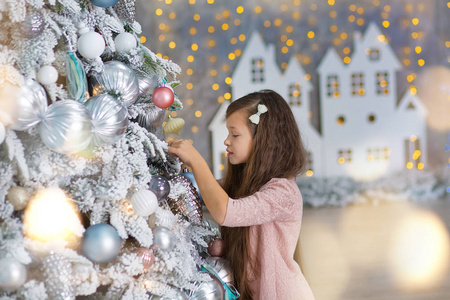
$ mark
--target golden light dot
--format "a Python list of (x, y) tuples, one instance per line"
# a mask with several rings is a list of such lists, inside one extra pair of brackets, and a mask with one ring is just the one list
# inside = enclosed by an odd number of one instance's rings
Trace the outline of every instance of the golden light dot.
[(417, 167), (420, 171), (421, 170), (424, 168), (424, 164), (422, 163), (418, 163)]
[(190, 76), (193, 74), (193, 69), (189, 68), (186, 70), (186, 74)]
[(189, 31), (189, 32), (191, 35), (195, 35), (197, 32), (196, 28), (192, 27), (191, 27)]
[(194, 104), (194, 100), (190, 98), (191, 99), (187, 99), (186, 101), (187, 105), (191, 106), (192, 105)]
[(239, 37), (240, 42), (241, 41), (245, 41), (246, 37), (245, 34), (240, 34)]
[(186, 86), (187, 89), (190, 90), (193, 88), (193, 84), (191, 83), (187, 83)]
[(355, 17), (354, 15), (350, 15), (348, 18), (349, 22), (354, 22), (356, 18)]
[(343, 52), (346, 56), (347, 55), (350, 53), (350, 48), (349, 47), (345, 47), (343, 50)]
[(216, 62), (217, 60), (217, 56), (213, 55), (212, 54), (209, 58), (210, 62)]
[(411, 35), (413, 39), (417, 39), (419, 36), (420, 35), (416, 32), (412, 32)]
[(225, 80), (226, 85), (227, 84), (231, 84), (232, 82), (232, 78), (231, 77), (227, 77)]
[(193, 18), (195, 21), (199, 21), (200, 19), (200, 15), (199, 14), (195, 14), (193, 17)]
[(313, 31), (309, 31), (307, 34), (308, 38), (312, 39), (313, 37), (314, 39), (315, 33)]
[(224, 101), (224, 97), (223, 96), (219, 96), (217, 99), (218, 103), (223, 103)]
[(287, 68), (288, 64), (287, 66), (287, 62), (283, 62), (282, 64), (281, 62), (281, 69), (283, 69), (283, 70)]
[(287, 53), (289, 51), (288, 48), (289, 47), (284, 46), (283, 48), (282, 46), (281, 52), (283, 53)]
[(357, 13), (361, 15), (364, 13), (364, 8), (363, 7), (359, 7), (357, 10)]
[(157, 10), (156, 8), (155, 14), (159, 16), (161, 16), (163, 13), (162, 9), (158, 8)]
[(234, 25), (237, 26), (239, 26), (241, 22), (240, 19), (235, 19), (234, 21)]
[(411, 50), (411, 48), (409, 47), (404, 47), (403, 51), (404, 51), (405, 54), (409, 54)]
[(334, 38), (336, 39), (333, 39), (333, 44), (336, 46), (340, 44), (341, 42), (342, 41), (338, 38)]
[(286, 45), (290, 47), (290, 45), (291, 47), (294, 43), (292, 39), (288, 39), (286, 42)]
[(306, 173), (306, 176), (310, 177), (313, 176), (313, 171), (312, 170), (308, 170)]
[(364, 88), (360, 88), (358, 92), (360, 96), (361, 95), (364, 95), (365, 93), (365, 89)]
[(211, 47), (215, 47), (216, 43), (215, 40), (211, 39), (208, 41), (208, 46)]
[(307, 56), (306, 55), (303, 59), (303, 63), (306, 65), (310, 64), (311, 62), (311, 58)]
[(231, 99), (231, 93), (228, 93), (228, 92), (224, 94), (224, 98), (228, 100)]
[(347, 33), (344, 32), (340, 34), (340, 38), (343, 40), (346, 40), (348, 37)]
[(209, 26), (208, 29), (209, 34), (210, 33), (214, 33), (215, 29), (214, 26)]
[(226, 31), (227, 30), (229, 29), (229, 25), (227, 23), (223, 23), (225, 24), (222, 24), (222, 30)]
[(449, 48), (450, 48), (450, 41), (446, 41), (445, 44), (446, 47)]
[(235, 53), (236, 57), (239, 57), (242, 53), (240, 49), (236, 49), (234, 53)]
[(413, 18), (411, 21), (413, 25), (418, 25), (419, 23), (419, 19), (417, 18)]
[(336, 25), (332, 25), (331, 27), (330, 25), (330, 31), (332, 32), (336, 32), (338, 28), (337, 27)]
[(374, 0), (373, 3), (373, 5), (377, 7), (377, 6), (381, 5), (380, 4), (379, 0)]
[(193, 51), (197, 51), (198, 49), (198, 45), (194, 43), (194, 44), (191, 45), (191, 48)]
[(389, 16), (390, 15), (386, 12), (382, 12), (381, 15), (381, 16), (383, 19), (387, 19)]
[(224, 10), (223, 13), (224, 18), (229, 18), (231, 13), (230, 12), (229, 10)]
[(213, 77), (217, 76), (217, 70), (214, 69), (210, 71), (210, 75)]
[(237, 43), (237, 38), (234, 37), (230, 39), (230, 43), (234, 45), (235, 44)]
[(291, 33), (293, 30), (293, 26), (289, 26), (291, 25), (288, 26), (285, 28), (286, 32)]
[(162, 54), (160, 53), (155, 54), (159, 57), (162, 57)]
[(167, 27), (166, 26), (164, 23), (160, 23), (159, 25), (159, 29), (162, 30), (163, 30)]
[(310, 7), (310, 8), (312, 11), (316, 11), (318, 9), (318, 5), (316, 4), (312, 4)]
[(262, 11), (262, 7), (261, 6), (257, 6), (254, 8), (254, 12), (257, 14), (260, 14)]
[(194, 60), (194, 56), (190, 55), (187, 57), (187, 61), (189, 62), (193, 62)]
[(222, 171), (226, 168), (225, 167), (224, 164), (220, 164), (219, 166), (219, 170)]
[(419, 58), (418, 63), (419, 66), (423, 66), (425, 64), (425, 60), (424, 59), (420, 59)]
[(145, 43), (146, 41), (146, 37), (145, 36), (141, 36), (140, 39), (141, 43)]
[(349, 56), (345, 56), (347, 57), (344, 57), (343, 62), (344, 60), (345, 65), (346, 64), (350, 63), (351, 59)]
[(219, 84), (216, 83), (212, 85), (212, 89), (214, 90), (218, 90), (219, 88)]
[(374, 156), (373, 155), (369, 155), (367, 158), (368, 161), (373, 161), (374, 160)]
[(411, 12), (413, 10), (413, 6), (411, 4), (407, 4), (405, 7), (405, 11), (407, 12)]
[(382, 25), (386, 28), (388, 28), (390, 24), (390, 22), (386, 20), (382, 22)]
[(230, 60), (234, 60), (236, 57), (237, 56), (233, 53), (229, 53), (228, 56), (228, 57)]
[(281, 35), (280, 39), (282, 42), (286, 42), (288, 38), (287, 37), (286, 35)]
[(172, 41), (169, 43), (169, 48), (174, 49), (176, 47), (176, 43)]
[(295, 6), (299, 6), (301, 4), (301, 0), (293, 0), (293, 2)]
[(406, 166), (408, 169), (412, 169), (414, 165), (412, 162), (408, 162)]
[(191, 131), (194, 133), (197, 133), (199, 129), (197, 125), (196, 127), (195, 125), (191, 127)]
[(364, 25), (364, 19), (360, 18), (357, 20), (357, 25), (362, 26)]
[(410, 75), (407, 76), (407, 81), (410, 82), (414, 80), (414, 76), (410, 74)]
[(405, 59), (404, 58), (403, 63), (405, 66), (409, 66), (410, 64), (410, 60), (409, 59)]
[(332, 19), (336, 18), (337, 14), (337, 12), (333, 10), (329, 12), (329, 13), (330, 18), (334, 18)]
[(420, 46), (416, 46), (415, 48), (415, 52), (418, 54), (421, 53), (422, 49)]
[(345, 158), (341, 157), (338, 158), (338, 163), (341, 164), (343, 164), (345, 162)]
[(309, 81), (311, 79), (311, 75), (309, 74), (305, 74), (304, 76), (305, 80)]
[(194, 4), (196, 3), (196, 0), (189, 0), (189, 4), (193, 5)]
[(264, 23), (265, 28), (266, 27), (270, 27), (271, 26), (271, 22), (268, 20), (267, 19)]
[(414, 95), (417, 93), (417, 90), (415, 86), (411, 86), (410, 89), (411, 94)]
[(172, 12), (169, 14), (169, 18), (172, 19), (172, 20), (176, 18), (176, 13)]
[(387, 86), (387, 82), (388, 81), (384, 80), (380, 82), (380, 86), (383, 87), (383, 88)]
[(172, 0), (165, 0), (165, 3), (168, 5), (172, 4)]
[(202, 112), (200, 111), (196, 111), (195, 113), (195, 117), (200, 118), (202, 116)]
[(238, 6), (236, 9), (236, 11), (239, 15), (240, 14), (244, 12), (244, 8), (242, 6)]
[(217, 19), (215, 20), (221, 20), (222, 19), (222, 15), (219, 13), (217, 13), (215, 18)]
[(380, 35), (379, 34), (378, 39), (380, 42), (385, 42), (386, 41), (386, 37), (384, 35)]
[(292, 18), (297, 20), (298, 19), (300, 18), (300, 12), (293, 12), (292, 14)]
[(333, 97), (336, 98), (338, 98), (340, 95), (341, 94), (337, 91), (333, 93)]
[(335, 0), (328, 0), (328, 4), (331, 6), (333, 6), (335, 4)]
[(230, 65), (225, 63), (225, 64), (222, 65), (222, 70), (225, 72), (229, 71), (230, 67)]
[(353, 4), (349, 6), (349, 10), (354, 12), (355, 10), (356, 12), (356, 5)]
[(214, 0), (207, 0), (207, 3), (210, 4), (214, 4)]
[(389, 5), (385, 5), (387, 6), (384, 6), (384, 10), (387, 12), (390, 12), (391, 8)]
[(282, 25), (282, 20), (279, 18), (278, 18), (274, 20), (274, 25), (278, 27)]
[(421, 153), (421, 151), (419, 150), (415, 150), (413, 154), (413, 159), (416, 160), (420, 157)]

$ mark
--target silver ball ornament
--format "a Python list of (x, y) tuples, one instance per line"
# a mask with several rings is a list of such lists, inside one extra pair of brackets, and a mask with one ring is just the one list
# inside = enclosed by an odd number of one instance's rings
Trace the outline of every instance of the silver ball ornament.
[(17, 120), (11, 127), (12, 129), (21, 131), (26, 130), (34, 126), (42, 120), (47, 109), (47, 98), (46, 93), (43, 87), (38, 83), (32, 79), (27, 78), (24, 83), (20, 90), (20, 96), (18, 100), (17, 107), (18, 116)]
[(40, 125), (40, 135), (43, 142), (46, 146), (52, 150), (60, 153), (71, 154), (80, 152), (88, 146), (92, 138), (92, 130), (93, 126), (92, 119), (87, 110), (81, 103), (71, 100), (61, 100), (63, 101), (58, 101), (49, 106)]
[(15, 290), (22, 286), (25, 282), (27, 277), (27, 271), (25, 266), (21, 263), (15, 259), (10, 257), (5, 257), (0, 259), (0, 290), (3, 291), (10, 292)]
[(162, 226), (157, 226), (152, 230), (153, 232), (154, 238), (152, 248), (155, 248), (167, 251), (170, 251), (174, 249), (176, 243), (176, 239), (174, 234), (169, 228)]
[(15, 211), (19, 211), (24, 209), (26, 206), (30, 197), (28, 190), (23, 187), (17, 186), (16, 186), (9, 189), (6, 198), (13, 206)]
[(233, 285), (234, 283), (234, 277), (232, 273), (228, 262), (226, 259), (218, 257), (210, 257), (206, 258), (206, 263), (212, 267), (216, 272), (217, 274), (224, 283)]
[(105, 263), (110, 261), (117, 257), (120, 251), (122, 242), (120, 237), (114, 227), (108, 224), (103, 223), (99, 223), (88, 227), (84, 234), (81, 248), (84, 255), (88, 258), (95, 263)]
[(38, 12), (34, 12), (34, 13), (29, 14), (21, 24), (20, 27), (22, 34), (28, 38), (34, 38), (40, 35), (41, 35), (44, 30), (44, 25), (45, 25), (43, 16), (39, 13)]
[(141, 216), (146, 217), (154, 213), (156, 210), (158, 206), (158, 202), (157, 197), (154, 192), (144, 189), (142, 189), (133, 194), (130, 201), (133, 207), (134, 212)]
[(214, 276), (210, 276), (212, 277), (212, 281), (206, 282), (201, 283), (194, 291), (192, 296), (188, 299), (193, 300), (223, 300), (225, 296), (225, 290), (222, 284), (219, 279)]
[(158, 78), (156, 75), (151, 77), (145, 75), (137, 74), (138, 81), (139, 87), (139, 93), (140, 97), (144, 97), (148, 95), (151, 95), (155, 89), (158, 85)]
[(159, 175), (153, 175), (148, 185), (148, 188), (155, 193), (159, 201), (166, 199), (170, 192), (170, 185), (169, 181), (165, 178)]
[(92, 142), (94, 146), (98, 146), (114, 144), (125, 132), (129, 123), (127, 108), (113, 96), (107, 94), (103, 94), (91, 98), (84, 104), (92, 118), (93, 126), (93, 133)]
[(123, 63), (118, 61), (109, 61), (104, 63), (104, 70), (91, 76), (89, 80), (89, 83), (92, 89), (92, 95), (97, 95), (106, 93), (114, 95), (128, 107), (136, 101), (139, 95), (139, 85), (137, 77), (134, 71)]

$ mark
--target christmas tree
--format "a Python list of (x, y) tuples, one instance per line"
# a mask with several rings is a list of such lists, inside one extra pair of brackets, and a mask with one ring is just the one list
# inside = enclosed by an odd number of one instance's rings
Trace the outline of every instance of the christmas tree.
[(163, 130), (162, 125), (168, 111), (182, 109), (182, 102), (173, 90), (178, 84), (175, 77), (181, 71), (178, 65), (160, 57), (144, 46), (138, 36), (142, 31), (135, 17), (135, 0), (7, 0), (0, 2), (0, 299), (53, 299), (97, 298), (116, 299), (207, 299), (220, 298), (231, 299), (236, 296), (227, 285), (231, 280), (224, 259), (210, 256), (208, 252), (224, 252), (217, 225), (212, 219), (202, 218), (203, 210), (192, 173), (180, 174), (181, 162), (168, 154), (164, 134), (179, 132), (184, 121), (169, 118)]

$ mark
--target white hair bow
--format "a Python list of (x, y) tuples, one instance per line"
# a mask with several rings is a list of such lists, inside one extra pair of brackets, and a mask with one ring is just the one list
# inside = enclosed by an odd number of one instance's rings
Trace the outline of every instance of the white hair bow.
[(268, 111), (267, 107), (263, 104), (259, 104), (257, 108), (258, 112), (254, 114), (249, 117), (249, 119), (253, 124), (258, 125), (260, 120), (260, 115), (267, 112)]

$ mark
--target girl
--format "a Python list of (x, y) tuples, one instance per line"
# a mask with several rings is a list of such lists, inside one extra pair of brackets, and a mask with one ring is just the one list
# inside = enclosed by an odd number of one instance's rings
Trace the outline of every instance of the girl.
[(205, 204), (213, 217), (222, 227), (222, 236), (226, 243), (226, 256), (235, 279), (235, 284), (243, 300), (252, 299), (284, 300), (297, 299), (314, 299), (312, 292), (298, 265), (293, 258), (300, 231), (302, 216), (302, 198), (294, 178), (303, 171), (307, 164), (307, 158), (294, 117), (286, 101), (276, 91), (264, 90), (243, 97), (231, 103), (227, 109), (226, 121), (229, 134), (224, 143), (227, 147), (228, 165), (227, 172), (224, 178), (217, 183), (206, 162), (188, 140), (175, 140), (169, 143), (169, 153), (174, 155), (191, 168)]

